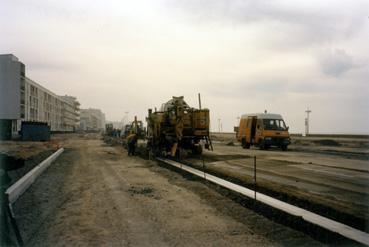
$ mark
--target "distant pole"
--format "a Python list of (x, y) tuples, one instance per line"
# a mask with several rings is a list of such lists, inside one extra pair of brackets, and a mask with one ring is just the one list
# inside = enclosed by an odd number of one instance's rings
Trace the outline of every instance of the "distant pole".
[(134, 119), (134, 129), (136, 135), (138, 133), (138, 129), (137, 116), (135, 116)]
[(313, 111), (309, 110), (309, 106), (306, 111), (305, 111), (307, 115), (307, 117), (305, 119), (305, 134), (306, 136), (309, 135), (309, 114)]
[(198, 94), (199, 108), (201, 111), (201, 97), (199, 92)]
[(254, 198), (256, 201), (256, 156), (254, 156)]
[(221, 120), (222, 119), (218, 118), (218, 131), (220, 134), (221, 130)]

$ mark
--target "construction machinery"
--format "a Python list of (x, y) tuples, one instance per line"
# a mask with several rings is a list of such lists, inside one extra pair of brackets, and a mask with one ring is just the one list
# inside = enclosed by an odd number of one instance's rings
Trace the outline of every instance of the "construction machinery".
[(147, 126), (147, 145), (149, 152), (156, 156), (169, 155), (174, 156), (180, 152), (177, 150), (184, 149), (190, 150), (195, 154), (202, 154), (202, 146), (201, 141), (205, 143), (205, 148), (209, 150), (213, 149), (210, 137), (209, 127), (210, 123), (209, 113), (209, 109), (201, 109), (201, 105), (200, 94), (199, 96), (199, 109), (192, 108), (185, 102), (183, 96), (175, 97), (163, 104), (159, 111), (148, 109)]
[(139, 140), (140, 139), (145, 139), (146, 131), (145, 126), (144, 128), (143, 123), (141, 120), (137, 120), (137, 117), (135, 116), (134, 120), (132, 123), (125, 125), (123, 131), (124, 131), (123, 136), (124, 137), (126, 137), (130, 135), (131, 134), (136, 134)]
[(105, 125), (105, 135), (109, 136), (113, 136), (113, 132), (114, 130), (113, 125), (112, 123), (108, 123), (106, 124)]

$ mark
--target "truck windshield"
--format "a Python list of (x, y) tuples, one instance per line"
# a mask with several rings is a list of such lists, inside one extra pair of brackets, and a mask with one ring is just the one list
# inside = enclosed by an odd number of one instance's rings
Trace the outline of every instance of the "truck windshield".
[(283, 120), (281, 119), (263, 119), (264, 129), (269, 130), (286, 130), (286, 126)]

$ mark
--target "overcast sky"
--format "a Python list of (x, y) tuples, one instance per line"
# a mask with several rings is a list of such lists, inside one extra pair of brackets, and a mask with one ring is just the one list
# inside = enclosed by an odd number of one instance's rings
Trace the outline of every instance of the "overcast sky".
[(306, 1), (190, 0), (127, 1), (117, 0), (96, 1), (88, 0), (0, 0), (0, 53), (14, 53), (26, 66), (26, 75), (56, 93), (76, 96), (83, 107), (101, 108), (108, 120), (121, 120), (127, 111), (130, 119), (135, 115), (144, 120), (148, 108), (158, 107), (173, 96), (183, 95), (191, 106), (198, 106), (197, 93), (202, 93), (202, 106), (210, 109), (213, 130), (218, 130), (218, 118), (222, 121), (223, 131), (232, 131), (238, 116), (247, 113), (262, 112), (281, 113), (292, 132), (303, 132), (306, 107), (311, 109), (311, 133), (369, 133), (369, 0), (326, 1)]

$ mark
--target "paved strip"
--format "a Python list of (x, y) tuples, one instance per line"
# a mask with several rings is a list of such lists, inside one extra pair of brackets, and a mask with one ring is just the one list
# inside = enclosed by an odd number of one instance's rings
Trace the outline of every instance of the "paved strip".
[(246, 196), (278, 209), (289, 214), (299, 217), (301, 217), (306, 221), (319, 226), (330, 231), (337, 233), (345, 237), (369, 246), (369, 234), (333, 220), (327, 218), (295, 206), (289, 204), (271, 197), (258, 192), (254, 191), (233, 183), (227, 181), (204, 172), (198, 170), (180, 163), (170, 160), (158, 158), (156, 159), (165, 163), (186, 171), (200, 177), (204, 177), (205, 179)]
[(15, 202), (33, 183), (37, 178), (37, 177), (41, 175), (43, 171), (47, 169), (51, 164), (64, 150), (62, 147), (55, 152), (35, 167), (7, 189), (6, 193), (8, 196), (9, 203), (11, 204)]

